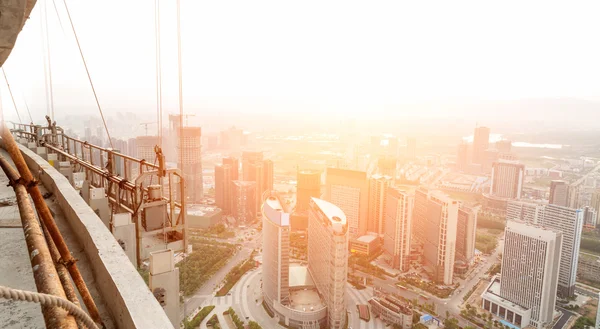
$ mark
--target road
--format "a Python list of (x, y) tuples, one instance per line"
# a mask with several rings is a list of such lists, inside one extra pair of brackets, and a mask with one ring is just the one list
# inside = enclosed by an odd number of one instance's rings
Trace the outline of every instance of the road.
[(466, 280), (454, 280), (460, 284), (460, 288), (449, 298), (445, 299), (439, 298), (428, 293), (423, 292), (430, 297), (427, 299), (423, 298), (419, 293), (412, 291), (401, 289), (396, 286), (397, 280), (386, 276), (386, 280), (358, 271), (361, 275), (369, 277), (373, 280), (373, 285), (380, 288), (389, 293), (394, 293), (410, 300), (417, 299), (421, 302), (434, 303), (436, 312), (440, 319), (444, 319), (447, 312), (460, 321), (459, 325), (463, 327), (470, 324), (466, 320), (460, 317), (460, 306), (462, 305), (464, 296), (470, 291), (472, 287), (479, 283), (481, 279), (489, 268), (498, 261), (498, 257), (503, 248), (503, 240), (499, 240), (499, 244), (494, 253), (486, 257), (484, 261), (479, 263)]
[[(203, 304), (204, 301), (212, 297), (217, 286), (223, 281), (230, 270), (244, 260), (248, 258), (253, 250), (260, 247), (262, 240), (262, 233), (251, 235), (251, 240), (242, 242), (242, 248), (219, 270), (205, 283), (197, 290), (193, 296), (184, 299), (184, 304), (180, 313), (180, 318), (182, 319), (186, 316), (188, 316)], [(226, 242), (234, 244), (239, 242), (237, 242), (238, 237), (245, 237), (245, 230), (241, 235), (237, 235), (236, 237), (222, 242)]]
[(576, 314), (565, 309), (560, 307), (557, 307), (558, 311), (559, 310), (563, 313), (557, 322), (553, 325), (552, 329), (562, 329), (564, 326), (572, 316), (576, 316)]

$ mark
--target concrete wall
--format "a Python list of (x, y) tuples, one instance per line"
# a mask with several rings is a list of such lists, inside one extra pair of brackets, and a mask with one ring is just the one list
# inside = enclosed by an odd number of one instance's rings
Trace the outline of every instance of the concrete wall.
[(26, 162), (32, 173), (48, 190), (53, 192), (72, 229), (76, 234), (90, 261), (97, 286), (118, 328), (127, 329), (163, 328), (168, 329), (174, 328), (164, 311), (150, 291), (136, 269), (105, 225), (71, 185), (66, 177), (61, 174), (42, 158), (24, 146), (19, 145)]

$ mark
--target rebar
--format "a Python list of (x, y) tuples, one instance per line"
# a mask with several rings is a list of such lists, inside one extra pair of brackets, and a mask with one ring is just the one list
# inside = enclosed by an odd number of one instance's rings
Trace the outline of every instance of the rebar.
[[(42, 293), (53, 295), (60, 297), (65, 298), (66, 296), (53, 263), (51, 255), (45, 239), (29, 199), (25, 186), (19, 176), (5, 158), (0, 157), (0, 166), (8, 178), (15, 192), (27, 246), (37, 290)], [(77, 325), (74, 318), (68, 314), (68, 312), (56, 306), (48, 305), (42, 305), (42, 311), (45, 323), (47, 328), (65, 328), (76, 329)]]
[(46, 227), (59, 252), (63, 262), (66, 266), (73, 280), (92, 319), (98, 324), (100, 328), (104, 327), (103, 323), (96, 305), (76, 265), (76, 261), (71, 254), (38, 187), (36, 182), (33, 177), (10, 131), (3, 123), (1, 131), (1, 136), (4, 142), (5, 149), (9, 154), (13, 161), (21, 177), (21, 182), (27, 189), (33, 201), (41, 220)]

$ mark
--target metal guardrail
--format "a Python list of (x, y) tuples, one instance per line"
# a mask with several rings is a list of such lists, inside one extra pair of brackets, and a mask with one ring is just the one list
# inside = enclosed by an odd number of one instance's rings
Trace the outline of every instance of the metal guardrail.
[[(24, 138), (29, 142), (47, 148), (49, 154), (53, 153), (58, 155), (58, 161), (69, 161), (73, 167), (73, 172), (85, 172), (87, 180), (91, 186), (104, 189), (112, 209), (112, 213), (127, 212), (132, 215), (132, 219), (136, 225), (137, 249), (137, 265), (140, 266), (142, 261), (142, 237), (153, 235), (162, 234), (165, 242), (183, 240), (184, 251), (187, 251), (187, 229), (185, 205), (185, 183), (181, 170), (177, 169), (166, 169), (164, 157), (160, 148), (155, 147), (156, 157), (153, 164), (143, 159), (138, 159), (121, 153), (115, 150), (91, 144), (86, 141), (67, 136), (62, 128), (50, 123), (46, 126), (10, 122), (14, 125), (10, 132), (17, 138)], [(166, 203), (169, 208), (169, 217), (160, 230), (145, 231), (143, 223), (143, 209)], [(148, 195), (148, 189), (149, 185), (160, 185), (161, 195), (160, 200), (149, 200)], [(166, 189), (167, 195), (162, 194)]]

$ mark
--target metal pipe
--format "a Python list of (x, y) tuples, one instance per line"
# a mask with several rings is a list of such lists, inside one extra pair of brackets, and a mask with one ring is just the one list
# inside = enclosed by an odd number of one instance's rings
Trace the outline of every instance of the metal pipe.
[[(29, 199), (24, 183), (5, 158), (0, 157), (0, 166), (7, 176), (15, 192), (20, 215), (24, 231), (25, 237), (37, 290), (42, 293), (49, 294), (65, 298), (66, 296), (58, 276), (56, 269), (53, 264), (51, 255)], [(77, 325), (74, 318), (68, 314), (68, 312), (57, 306), (43, 306), (42, 309), (45, 323), (47, 328), (67, 328), (76, 329)]]
[[(61, 261), (60, 254), (57, 249), (48, 231), (43, 222), (40, 221), (43, 232), (45, 238), (53, 261), (57, 272), (65, 293), (67, 299), (77, 306), (81, 308), (81, 306), (78, 299), (72, 283), (67, 269)], [(82, 321), (76, 319), (77, 326), (81, 329), (85, 328)]]
[(76, 261), (72, 256), (38, 187), (12, 135), (7, 127), (3, 123), (2, 127), (1, 136), (4, 141), (4, 147), (11, 157), (15, 165), (21, 176), (22, 182), (26, 187), (42, 220), (47, 228), (60, 254), (63, 261), (66, 265), (73, 280), (92, 319), (102, 328), (104, 327), (103, 323), (96, 305), (76, 265)]

